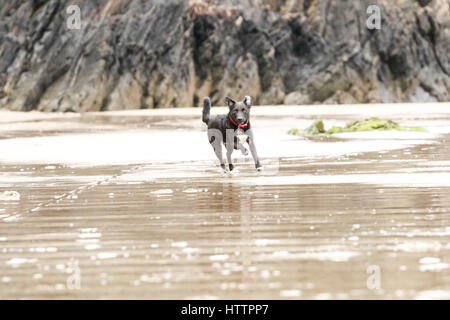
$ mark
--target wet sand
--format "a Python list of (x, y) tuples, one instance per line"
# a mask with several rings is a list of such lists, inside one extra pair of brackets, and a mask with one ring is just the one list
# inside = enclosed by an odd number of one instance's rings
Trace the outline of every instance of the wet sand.
[[(200, 109), (149, 110), (85, 114), (0, 113), (0, 298), (151, 299), (401, 299), (450, 298), (450, 106), (443, 104), (374, 106), (270, 107), (254, 108), (252, 122), (265, 171), (259, 174), (255, 171), (250, 157), (234, 154), (239, 172), (231, 175), (221, 173), (200, 120)], [(324, 119), (327, 127), (372, 116), (387, 117), (407, 126), (424, 126), (428, 133), (387, 132), (357, 133), (309, 139), (287, 135), (286, 131), (294, 127), (304, 128), (317, 119)]]

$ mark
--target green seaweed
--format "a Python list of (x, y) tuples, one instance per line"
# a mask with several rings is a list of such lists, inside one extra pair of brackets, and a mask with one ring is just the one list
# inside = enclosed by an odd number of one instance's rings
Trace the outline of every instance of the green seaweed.
[(417, 127), (401, 127), (398, 123), (391, 120), (383, 120), (376, 117), (372, 117), (372, 118), (361, 121), (354, 121), (347, 123), (344, 127), (334, 126), (327, 130), (325, 130), (323, 120), (316, 121), (310, 126), (304, 130), (300, 130), (296, 128), (294, 128), (288, 131), (288, 134), (295, 135), (309, 136), (326, 135), (331, 135), (337, 133), (351, 132), (374, 131), (385, 131), (392, 130), (403, 131), (407, 131), (426, 132), (425, 128)]
[(294, 129), (290, 129), (288, 132), (288, 134), (293, 135), (300, 135), (300, 130), (296, 128), (292, 128)]

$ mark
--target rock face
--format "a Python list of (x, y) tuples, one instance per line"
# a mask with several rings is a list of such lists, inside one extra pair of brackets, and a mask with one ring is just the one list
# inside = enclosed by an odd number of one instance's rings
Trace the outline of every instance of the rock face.
[[(374, 102), (427, 101), (450, 101), (450, 0), (377, 0), (343, 1), (321, 0), (129, 0), (67, 1), (53, 0), (3, 1), (0, 5), (0, 107), (16, 110), (69, 111), (79, 112), (105, 110), (199, 106), (202, 96), (210, 95), (213, 103), (223, 105), (226, 94), (239, 99), (250, 94), (257, 104), (367, 103)], [(372, 14), (367, 8), (374, 3), (380, 8), (381, 29), (369, 29), (366, 23)], [(80, 29), (72, 29), (76, 14), (68, 7), (75, 4), (80, 8)]]

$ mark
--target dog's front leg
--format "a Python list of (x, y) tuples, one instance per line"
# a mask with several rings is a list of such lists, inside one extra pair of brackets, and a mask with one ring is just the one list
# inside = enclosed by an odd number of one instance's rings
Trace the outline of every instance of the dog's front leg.
[(233, 166), (231, 156), (234, 150), (233, 146), (231, 144), (231, 147), (228, 143), (226, 146), (227, 152), (227, 159), (229, 167), (229, 169), (231, 172), (234, 168), (234, 164)]
[(258, 171), (262, 171), (263, 169), (263, 167), (261, 165), (257, 154), (256, 145), (255, 145), (253, 133), (251, 129), (250, 129), (245, 133), (248, 135), (248, 139), (247, 141), (249, 145), (250, 150), (255, 163), (255, 166)]
[(234, 150), (235, 138), (235, 134), (234, 130), (230, 129), (227, 129), (226, 132), (226, 138), (225, 145), (227, 152), (227, 159), (229, 167), (230, 172), (231, 171), (234, 169), (234, 164), (233, 166), (231, 156)]

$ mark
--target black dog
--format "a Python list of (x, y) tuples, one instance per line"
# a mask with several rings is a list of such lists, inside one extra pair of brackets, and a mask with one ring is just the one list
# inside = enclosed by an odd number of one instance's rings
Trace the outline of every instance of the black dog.
[(226, 115), (220, 115), (210, 118), (210, 113), (211, 103), (209, 97), (204, 98), (203, 114), (202, 118), (203, 122), (207, 124), (208, 130), (208, 139), (214, 150), (222, 168), (226, 172), (226, 168), (222, 156), (222, 147), (221, 142), (223, 142), (227, 151), (227, 158), (230, 172), (234, 167), (231, 160), (231, 155), (234, 150), (239, 148), (244, 155), (248, 154), (247, 149), (242, 145), (247, 141), (257, 170), (261, 171), (262, 167), (259, 161), (249, 119), (250, 115), (251, 101), (250, 97), (246, 96), (242, 102), (237, 102), (226, 96), (226, 102), (229, 108), (229, 113)]

